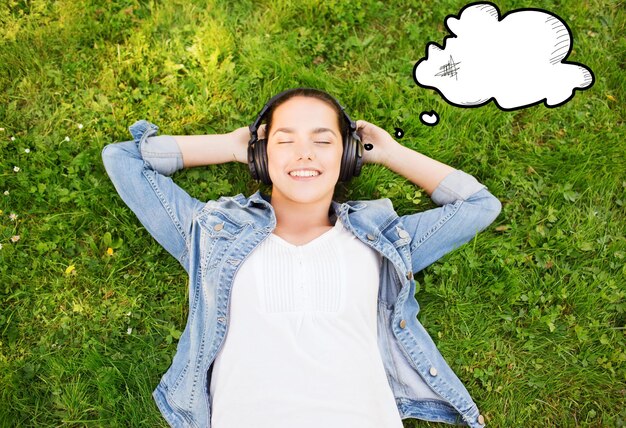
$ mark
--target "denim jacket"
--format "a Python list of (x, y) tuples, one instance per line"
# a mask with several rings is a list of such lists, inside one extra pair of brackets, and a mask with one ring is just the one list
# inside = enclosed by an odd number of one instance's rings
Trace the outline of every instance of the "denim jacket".
[[(248, 198), (241, 194), (202, 202), (190, 196), (168, 176), (183, 166), (180, 150), (173, 139), (147, 139), (157, 135), (158, 126), (141, 119), (128, 128), (134, 140), (110, 144), (104, 147), (102, 155), (106, 170), (120, 196), (154, 238), (177, 259), (189, 275), (189, 309), (188, 318), (171, 365), (152, 394), (162, 415), (172, 427), (210, 427), (211, 405), (209, 390), (213, 362), (221, 348), (228, 329), (231, 288), (238, 269), (250, 254), (276, 227), (276, 216), (267, 196), (258, 191)], [(415, 298), (414, 274), (468, 241), (494, 221), (501, 209), (501, 203), (475, 177), (456, 169), (443, 179), (431, 196), (438, 208), (399, 217), (388, 199), (353, 201), (342, 203), (332, 201), (332, 211), (357, 238), (383, 256), (379, 281), (377, 324), (379, 349), (389, 384), (402, 419), (413, 418), (476, 427), (484, 427), (484, 419), (464, 386), (439, 352), (435, 344), (417, 318), (419, 306)]]

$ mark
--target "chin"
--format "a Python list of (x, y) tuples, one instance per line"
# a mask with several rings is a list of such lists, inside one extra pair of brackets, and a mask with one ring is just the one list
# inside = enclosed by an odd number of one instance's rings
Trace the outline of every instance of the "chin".
[(273, 184), (272, 194), (283, 199), (290, 200), (298, 203), (307, 204), (319, 202), (329, 197), (332, 199), (332, 195), (334, 194), (334, 187), (326, 189), (314, 188), (309, 188), (293, 186), (278, 188)]

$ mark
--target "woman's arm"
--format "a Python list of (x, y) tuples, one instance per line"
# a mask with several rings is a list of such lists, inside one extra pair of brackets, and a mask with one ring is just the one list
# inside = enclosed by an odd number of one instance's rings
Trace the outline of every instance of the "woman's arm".
[(448, 253), (472, 239), (475, 235), (490, 225), (497, 217), (501, 211), (502, 206), (499, 200), (488, 191), (486, 187), (471, 175), (435, 160), (399, 144), (385, 131), (377, 126), (364, 121), (357, 121), (357, 129), (361, 128), (360, 134), (364, 144), (370, 143), (375, 147), (370, 151), (365, 151), (364, 162), (379, 163), (408, 179), (425, 190), (436, 204), (441, 207), (400, 217), (401, 224), (411, 237), (410, 245), (413, 273), (418, 272)]
[(246, 126), (225, 134), (201, 135), (177, 135), (172, 137), (178, 146), (182, 155), (183, 163), (183, 167), (193, 167), (224, 163), (234, 161), (243, 163), (247, 163), (247, 150), (250, 134)]
[[(119, 195), (153, 237), (188, 270), (189, 262), (190, 233), (194, 216), (204, 207), (204, 203), (192, 197), (168, 176), (185, 167), (208, 165), (235, 161), (247, 163), (247, 147), (250, 136), (248, 128), (243, 127), (229, 133), (220, 135), (186, 136), (157, 135), (158, 127), (147, 121), (141, 120), (128, 127), (134, 140), (109, 144), (103, 148), (102, 155), (104, 166)], [(259, 138), (264, 137), (264, 126), (259, 129)]]
[(393, 139), (390, 134), (378, 126), (362, 120), (357, 120), (357, 131), (361, 137), (363, 144), (371, 143), (374, 148), (370, 151), (364, 151), (364, 163), (378, 163), (383, 165), (400, 175), (405, 177), (416, 185), (424, 189), (430, 196), (445, 177), (456, 169), (400, 144)]
[(102, 157), (105, 168), (115, 188), (122, 199), (152, 236), (189, 271), (189, 258), (190, 236), (193, 218), (205, 204), (194, 198), (173, 182), (169, 175), (182, 167), (179, 149), (169, 136), (157, 137), (158, 127), (142, 119), (129, 127), (133, 140), (109, 144), (102, 149)]

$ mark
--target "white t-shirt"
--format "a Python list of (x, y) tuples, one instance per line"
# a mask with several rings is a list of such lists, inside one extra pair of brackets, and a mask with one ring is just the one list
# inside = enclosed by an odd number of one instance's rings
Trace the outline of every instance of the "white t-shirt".
[(338, 218), (333, 228), (303, 246), (295, 246), (273, 233), (251, 253), (238, 271), (233, 284), (228, 331), (222, 348), (216, 357), (210, 387), (212, 405), (211, 428), (321, 428), (403, 428), (377, 345), (377, 302), (381, 256), (345, 229)]

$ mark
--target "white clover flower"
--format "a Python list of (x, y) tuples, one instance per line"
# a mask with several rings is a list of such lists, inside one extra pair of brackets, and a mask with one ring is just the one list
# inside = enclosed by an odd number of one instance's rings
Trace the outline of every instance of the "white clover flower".
[(132, 332), (132, 327), (129, 327), (127, 330), (127, 334), (130, 335)]
[(0, 132), (6, 131), (5, 130), (5, 128), (0, 128)]
[(13, 136), (9, 139), (11, 139), (11, 141), (15, 141), (15, 137)]
[(79, 129), (82, 129), (83, 128), (83, 124), (81, 123), (79, 123), (78, 126)]
[(28, 148), (27, 148), (23, 151), (26, 153), (30, 153), (30, 149)]
[(0, 242), (0, 251), (3, 247), (3, 246)]
[(14, 243), (18, 241), (19, 241), (20, 237), (19, 235), (15, 235), (11, 237), (10, 240)]
[(70, 137), (68, 136), (66, 136), (64, 140), (64, 141), (69, 142), (70, 141)]
[(6, 196), (8, 196), (10, 194), (8, 190), (5, 190), (3, 194)]
[(20, 170), (21, 169), (17, 166), (14, 166), (13, 171), (15, 172), (19, 172)]
[(18, 217), (18, 215), (14, 213), (11, 213), (9, 216), (10, 220), (12, 221), (16, 221)]

